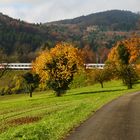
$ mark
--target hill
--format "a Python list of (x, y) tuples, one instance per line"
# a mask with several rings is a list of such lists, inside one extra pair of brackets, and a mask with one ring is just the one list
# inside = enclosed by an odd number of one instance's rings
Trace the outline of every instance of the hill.
[[(12, 18), (1, 13), (0, 14), (0, 52), (1, 60), (7, 58), (9, 62), (30, 62), (35, 59), (38, 52), (39, 51), (46, 48), (52, 48), (56, 43), (61, 41), (72, 42), (76, 47), (80, 48), (84, 48), (84, 51), (88, 51), (88, 54), (90, 54), (89, 59), (85, 62), (98, 62), (102, 63), (106, 60), (108, 52), (113, 45), (119, 40), (130, 37), (134, 32), (140, 36), (140, 15), (129, 11), (112, 10), (98, 13), (91, 14), (86, 16), (83, 16), (72, 19), (65, 20), (42, 24), (32, 24), (27, 22)], [(93, 52), (91, 55), (89, 52)]]
[[(76, 17), (78, 18), (64, 20), (47, 23), (45, 24), (48, 28), (50, 30), (50, 34), (59, 40), (66, 40), (74, 43), (80, 48), (84, 48), (85, 51), (87, 51), (90, 56), (86, 56), (89, 58), (85, 61), (88, 63), (93, 62), (102, 63), (105, 61), (110, 50), (115, 43), (120, 40), (131, 37), (134, 33), (134, 32), (138, 35), (140, 35), (139, 28), (140, 30), (140, 15), (135, 13), (133, 13), (130, 11), (115, 10), (112, 10), (108, 11), (91, 14), (86, 16)], [(89, 52), (93, 51), (93, 54), (89, 53)]]
[(50, 23), (48, 24), (63, 25), (78, 24), (80, 26), (86, 27), (88, 26), (95, 25), (104, 30), (122, 31), (126, 31), (135, 30), (138, 28), (138, 23), (140, 20), (140, 15), (135, 13), (133, 13), (130, 11), (115, 10), (111, 10), (109, 11), (101, 12), (92, 14), (85, 16), (78, 17), (73, 19), (63, 20)]

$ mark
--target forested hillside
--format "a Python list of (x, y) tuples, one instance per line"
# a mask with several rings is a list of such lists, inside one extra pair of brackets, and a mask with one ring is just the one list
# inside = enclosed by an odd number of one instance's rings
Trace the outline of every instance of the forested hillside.
[(64, 41), (68, 42), (72, 42), (76, 47), (83, 48), (84, 53), (87, 57), (86, 62), (98, 62), (103, 63), (106, 59), (107, 55), (110, 50), (110, 48), (114, 45), (116, 41), (126, 38), (130, 37), (133, 33), (139, 35), (140, 25), (140, 15), (133, 13), (129, 11), (112, 10), (110, 11), (102, 12), (89, 15), (85, 16), (78, 17), (74, 19), (65, 20), (54, 22), (42, 24), (31, 24), (20, 20), (14, 19), (0, 13), (0, 55), (4, 58), (8, 58), (10, 62), (31, 62), (36, 56), (38, 52), (42, 49), (49, 48), (53, 47), (56, 42)]
[(65, 20), (53, 22), (52, 22), (48, 24), (53, 24), (57, 25), (61, 24), (63, 25), (72, 24), (76, 24), (82, 27), (93, 26), (91, 25), (97, 26), (101, 29), (105, 31), (107, 30), (118, 31), (126, 31), (135, 30), (139, 28), (140, 16), (139, 14), (133, 13), (130, 11), (112, 10), (108, 11), (102, 12), (92, 14), (85, 16), (77, 17), (77, 18)]
[(128, 38), (134, 35), (134, 34), (139, 36), (140, 34), (140, 15), (129, 11), (113, 10), (109, 11), (107, 11), (79, 17), (73, 19), (58, 21), (47, 23), (46, 24), (50, 32), (50, 34), (59, 40), (68, 39), (66, 40), (71, 41), (75, 43), (78, 47), (83, 48), (87, 57), (86, 62), (94, 62), (102, 63), (106, 60), (108, 52), (109, 52), (112, 47), (117, 41), (122, 40), (126, 38)]
[(42, 26), (41, 28), (41, 25), (30, 24), (26, 22), (20, 20), (14, 19), (0, 13), (0, 54), (3, 55), (10, 57), (10, 60), (8, 61), (15, 62), (28, 62), (35, 58), (35, 52), (45, 41), (50, 40), (51, 40), (51, 38), (48, 33), (46, 29), (45, 31)]

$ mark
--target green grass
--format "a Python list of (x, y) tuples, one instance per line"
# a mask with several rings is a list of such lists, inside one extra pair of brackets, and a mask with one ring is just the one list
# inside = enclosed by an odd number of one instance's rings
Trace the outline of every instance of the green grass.
[(118, 97), (127, 93), (140, 90), (140, 85), (137, 84), (132, 90), (127, 90), (125, 86), (122, 85), (120, 81), (114, 81), (105, 83), (104, 89), (101, 89), (99, 84), (92, 86), (69, 90), (68, 93), (61, 97), (56, 97), (50, 92), (42, 92), (33, 94), (33, 98), (29, 98), (29, 95), (25, 94), (19, 95), (4, 96), (0, 97), (0, 140), (58, 140), (63, 138), (73, 128), (77, 126), (105, 104)]

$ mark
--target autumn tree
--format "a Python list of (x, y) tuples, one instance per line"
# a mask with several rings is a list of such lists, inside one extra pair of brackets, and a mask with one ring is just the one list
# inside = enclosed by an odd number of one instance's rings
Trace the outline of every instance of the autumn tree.
[(91, 63), (96, 62), (96, 58), (95, 54), (89, 45), (85, 45), (81, 50), (81, 52), (84, 57), (84, 62), (87, 63)]
[(33, 64), (33, 71), (35, 71), (41, 77), (41, 81), (43, 81), (45, 80), (49, 88), (50, 88), (54, 90), (56, 94), (56, 96), (60, 96), (68, 90), (69, 86), (73, 79), (74, 75), (78, 70), (82, 68), (83, 64), (83, 60), (81, 56), (81, 54), (77, 48), (74, 48), (72, 44), (70, 44), (62, 42), (63, 43), (58, 43), (55, 47), (49, 50), (44, 51), (38, 56)]
[(120, 77), (127, 86), (130, 89), (137, 79), (137, 75), (135, 70), (134, 67), (135, 62), (136, 62), (140, 55), (140, 50), (139, 46), (140, 42), (140, 38), (138, 38), (134, 37), (123, 41), (117, 42), (116, 46), (114, 46), (110, 53), (108, 57), (108, 61), (109, 61), (114, 65), (113, 69), (116, 69), (117, 76)]
[(97, 49), (96, 56), (99, 57), (95, 59), (98, 60), (99, 63), (104, 63), (107, 59), (107, 57), (109, 53), (109, 49), (105, 47), (100, 47)]
[(33, 74), (29, 72), (26, 73), (22, 75), (22, 76), (24, 80), (24, 82), (25, 88), (26, 88), (30, 95), (31, 98), (32, 96), (32, 94), (35, 88), (37, 88), (37, 87), (39, 84), (40, 79), (38, 75), (37, 74)]
[(122, 80), (124, 84), (129, 88), (127, 89), (132, 89), (133, 84), (135, 84), (135, 83), (138, 79), (138, 75), (136, 71), (133, 67), (132, 65), (121, 65), (121, 67), (118, 67), (118, 75)]
[(103, 68), (105, 69), (95, 69), (93, 73), (93, 75), (94, 81), (100, 83), (102, 89), (104, 86), (104, 82), (107, 81), (111, 80), (111, 71), (109, 71), (108, 67)]
[(128, 63), (130, 64), (134, 64), (140, 56), (140, 38), (138, 37), (135, 37), (121, 41), (118, 41), (112, 49), (108, 56), (108, 60), (116, 64), (120, 63), (120, 59), (119, 56), (118, 51), (117, 49), (121, 46), (125, 47), (125, 48), (129, 54), (130, 55), (128, 59)]

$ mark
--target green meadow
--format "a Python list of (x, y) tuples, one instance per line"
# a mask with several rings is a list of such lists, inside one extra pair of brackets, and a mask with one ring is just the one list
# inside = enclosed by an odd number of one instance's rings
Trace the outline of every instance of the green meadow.
[(99, 109), (104, 105), (113, 100), (127, 93), (136, 91), (140, 90), (140, 85), (136, 84), (133, 89), (129, 90), (124, 86), (121, 81), (113, 81), (105, 83), (103, 90), (98, 83), (96, 85), (90, 86), (74, 89), (69, 90), (66, 94), (61, 97), (55, 97), (54, 93), (50, 91), (41, 92), (37, 92), (33, 93), (33, 97), (31, 99), (28, 94), (27, 94), (0, 96), (0, 140), (58, 140), (62, 139), (73, 129), (92, 115)]

